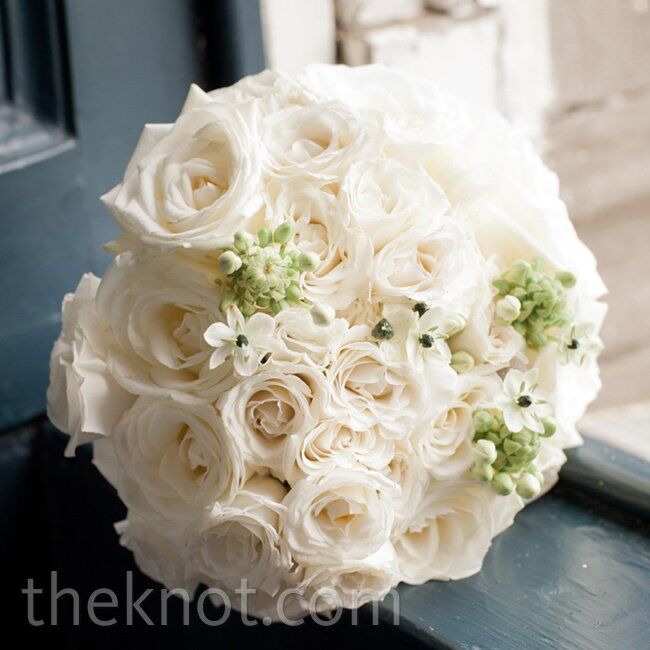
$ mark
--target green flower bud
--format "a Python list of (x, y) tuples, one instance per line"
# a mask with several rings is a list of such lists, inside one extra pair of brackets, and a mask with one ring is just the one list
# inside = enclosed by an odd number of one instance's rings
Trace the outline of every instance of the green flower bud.
[(276, 228), (273, 234), (273, 240), (277, 243), (281, 244), (285, 244), (289, 242), (293, 237), (295, 232), (295, 226), (293, 222), (285, 221)]
[(543, 486), (545, 481), (543, 474), (539, 470), (536, 465), (531, 464), (526, 468), (526, 473), (530, 474), (536, 478), (540, 486)]
[(527, 342), (529, 346), (534, 350), (538, 350), (544, 347), (548, 342), (548, 336), (542, 331), (537, 332), (533, 332), (528, 334), (527, 338)]
[(501, 440), (497, 434), (492, 431), (490, 431), (485, 437), (485, 439), (489, 440), (495, 444), (497, 446), (501, 444)]
[(311, 307), (310, 312), (313, 322), (318, 326), (324, 327), (330, 325), (334, 320), (335, 316), (335, 312), (330, 306), (322, 304), (315, 304)]
[(514, 454), (523, 447), (518, 443), (507, 437), (503, 442), (503, 449), (507, 455), (512, 455)]
[(490, 465), (496, 461), (497, 457), (497, 452), (496, 447), (493, 442), (483, 439), (484, 440), (479, 440), (474, 443), (472, 451), (474, 458), (477, 463), (486, 463)]
[(493, 480), (494, 474), (494, 470), (490, 464), (486, 463), (478, 463), (472, 466), (471, 472), (472, 476), (475, 480), (489, 482)]
[(504, 296), (508, 294), (511, 290), (513, 285), (504, 278), (498, 278), (493, 281), (493, 284), (498, 291), (500, 296)]
[(529, 473), (525, 473), (517, 480), (516, 491), (523, 499), (530, 499), (536, 497), (541, 492), (541, 486), (536, 477)]
[(257, 232), (257, 237), (260, 247), (264, 248), (270, 244), (273, 236), (271, 230), (268, 228), (263, 228)]
[(237, 254), (232, 251), (224, 251), (218, 258), (219, 269), (226, 275), (230, 275), (240, 269), (242, 265), (242, 260)]
[(496, 315), (500, 322), (507, 325), (511, 323), (517, 319), (521, 312), (521, 303), (517, 298), (511, 295), (507, 295), (499, 300), (496, 304)]
[(493, 424), (495, 419), (493, 417), (490, 413), (484, 410), (477, 410), (473, 415), (473, 419), (474, 425), (476, 429), (479, 433), (486, 433), (491, 430)]
[(523, 260), (519, 260), (513, 264), (508, 273), (508, 279), (513, 283), (520, 286), (525, 286), (532, 277), (532, 270), (531, 264)]
[(500, 471), (504, 467), (508, 461), (508, 456), (502, 451), (497, 449), (497, 459), (493, 462), (493, 466), (496, 471)]
[(512, 473), (517, 472), (524, 468), (528, 461), (529, 460), (525, 458), (521, 458), (514, 456), (509, 456), (507, 461), (504, 466), (503, 471), (508, 473)]
[(371, 332), (371, 335), (375, 338), (381, 340), (387, 340), (391, 339), (394, 335), (394, 330), (390, 322), (386, 319), (381, 319), (374, 327)]
[(511, 435), (510, 438), (513, 441), (518, 443), (522, 445), (526, 445), (530, 444), (533, 438), (532, 434), (533, 433), (525, 429), (518, 432)]
[(248, 318), (254, 314), (256, 310), (255, 305), (247, 302), (248, 303), (245, 303), (240, 307), (242, 315), (247, 318)]
[(234, 235), (234, 246), (240, 253), (244, 253), (248, 251), (254, 242), (254, 237), (249, 233), (245, 231), (237, 231)]
[(228, 306), (232, 304), (235, 300), (236, 297), (233, 291), (226, 291), (223, 295), (220, 301), (220, 311), (225, 312)]
[(306, 272), (312, 272), (317, 269), (320, 263), (320, 259), (318, 255), (312, 252), (302, 252), (298, 257), (298, 265), (301, 271)]
[(459, 374), (467, 371), (474, 367), (474, 359), (468, 352), (461, 350), (452, 354), (450, 364), (453, 369)]
[[(533, 447), (529, 445), (521, 445), (520, 448), (510, 454), (518, 458), (522, 458), (527, 461), (532, 460), (535, 456), (537, 450)], [(505, 449), (505, 442), (504, 447)]]
[(499, 494), (504, 496), (512, 493), (515, 488), (514, 483), (510, 475), (504, 472), (498, 472), (494, 477), (490, 483), (494, 490)]
[(269, 297), (265, 296), (259, 296), (256, 300), (256, 304), (261, 308), (265, 308), (269, 307), (271, 301)]
[(574, 274), (568, 271), (558, 271), (555, 276), (555, 279), (561, 283), (564, 288), (569, 289), (575, 286), (577, 280)]
[(541, 422), (544, 428), (544, 432), (541, 435), (544, 437), (549, 437), (555, 434), (557, 428), (557, 424), (553, 418), (543, 418)]
[(285, 292), (286, 299), (291, 302), (298, 302), (301, 300), (302, 296), (300, 289), (297, 284), (290, 284), (287, 288)]

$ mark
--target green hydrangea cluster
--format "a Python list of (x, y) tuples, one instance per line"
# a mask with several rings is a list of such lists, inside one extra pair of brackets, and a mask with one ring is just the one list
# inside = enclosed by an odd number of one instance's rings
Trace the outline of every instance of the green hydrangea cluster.
[(501, 412), (497, 410), (477, 410), (473, 416), (476, 431), (473, 443), (474, 461), (471, 472), (475, 479), (488, 482), (497, 493), (507, 495), (516, 489), (518, 494), (524, 498), (531, 498), (539, 494), (544, 481), (534, 462), (539, 452), (540, 444), (539, 436), (548, 437), (555, 433), (556, 425), (552, 419), (543, 420), (544, 430), (542, 434), (526, 429), (515, 433), (511, 432), (506, 426)]
[(233, 245), (225, 248), (219, 257), (219, 266), (226, 279), (219, 278), (215, 281), (225, 287), (220, 307), (223, 312), (230, 304), (235, 304), (246, 318), (258, 311), (277, 313), (292, 303), (306, 306), (299, 282), (301, 273), (316, 270), (320, 260), (317, 255), (309, 252), (301, 252), (291, 243), (295, 232), (293, 222), (284, 222), (273, 230), (264, 227), (255, 235), (242, 231), (235, 232)]
[(496, 307), (497, 317), (502, 324), (509, 324), (525, 338), (527, 344), (531, 349), (538, 350), (542, 348), (554, 337), (558, 330), (565, 327), (570, 321), (570, 316), (567, 311), (566, 300), (566, 290), (574, 286), (576, 281), (575, 276), (567, 271), (558, 271), (553, 278), (543, 272), (543, 262), (539, 258), (532, 263), (521, 260), (516, 262), (493, 282), (500, 297)]

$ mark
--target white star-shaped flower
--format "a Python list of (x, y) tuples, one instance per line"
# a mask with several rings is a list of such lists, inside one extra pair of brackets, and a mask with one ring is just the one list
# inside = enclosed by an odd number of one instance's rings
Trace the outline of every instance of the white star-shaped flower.
[(540, 433), (544, 432), (542, 418), (552, 415), (552, 404), (549, 396), (543, 391), (537, 388), (539, 370), (535, 368), (524, 373), (515, 369), (509, 370), (503, 381), (501, 391), (495, 396), (495, 405), (502, 411), (506, 427), (513, 433), (520, 431), (525, 428)]
[(204, 335), (205, 341), (215, 349), (209, 360), (209, 368), (214, 369), (232, 356), (235, 372), (241, 376), (249, 376), (254, 373), (264, 355), (271, 350), (275, 325), (273, 318), (265, 313), (256, 313), (247, 321), (236, 306), (231, 305), (226, 312), (226, 323), (215, 323), (209, 326)]
[(383, 315), (391, 324), (395, 332), (394, 337), (386, 344), (402, 346), (408, 362), (417, 366), (423, 362), (430, 363), (441, 359), (449, 363), (451, 355), (447, 342), (448, 337), (459, 330), (464, 325), (464, 319), (458, 315), (454, 309), (446, 305), (429, 306), (420, 302), (422, 315), (408, 304), (395, 304), (384, 306)]
[(560, 359), (562, 363), (573, 363), (580, 367), (588, 368), (601, 351), (603, 347), (602, 341), (596, 333), (594, 324), (589, 322), (573, 325), (567, 329), (560, 342)]

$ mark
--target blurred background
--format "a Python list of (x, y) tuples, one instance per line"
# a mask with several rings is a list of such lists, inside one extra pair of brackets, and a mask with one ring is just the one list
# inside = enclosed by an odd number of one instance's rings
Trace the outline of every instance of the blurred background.
[(271, 65), (293, 72), (312, 62), (383, 63), (431, 80), (473, 102), (502, 113), (534, 139), (547, 164), (560, 175), (563, 194), (580, 235), (596, 255), (609, 292), (610, 312), (604, 327), (605, 350), (601, 358), (604, 387), (583, 426), (586, 432), (650, 458), (649, 411), (650, 339), (650, 173), (650, 8), (648, 0), (111, 0), (0, 0), (0, 211), (2, 215), (0, 321), (0, 429), (9, 429), (43, 413), (49, 351), (59, 328), (60, 300), (86, 270), (102, 273), (109, 259), (98, 247), (115, 236), (115, 226), (97, 198), (119, 180), (144, 123), (174, 120), (191, 81), (212, 89)]

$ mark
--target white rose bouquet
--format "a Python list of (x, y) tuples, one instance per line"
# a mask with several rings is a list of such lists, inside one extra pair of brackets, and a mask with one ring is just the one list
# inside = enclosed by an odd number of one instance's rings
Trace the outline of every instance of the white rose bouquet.
[(605, 289), (591, 254), (578, 239), (558, 194), (558, 183), (526, 142), (498, 116), (476, 112), (434, 87), (382, 67), (313, 66), (294, 78), (270, 70), (209, 94), (193, 86), (175, 124), (146, 126), (122, 182), (103, 198), (123, 231), (106, 249), (116, 257), (102, 280), (88, 273), (63, 303), (63, 327), (52, 353), (48, 413), (54, 424), (70, 435), (68, 455), (80, 444), (93, 440), (95, 463), (129, 508), (127, 518), (116, 527), (144, 572), (171, 588), (184, 588), (190, 597), (199, 582), (233, 598), (242, 579), (256, 592), (247, 602), (252, 615), (278, 618), (277, 604), (290, 605), (293, 615), (304, 616), (317, 593), (321, 610), (381, 598), (399, 582), (458, 579), (477, 572), (494, 536), (511, 524), (516, 513), (555, 481), (566, 449), (581, 442), (574, 426), (600, 387), (596, 363)]

